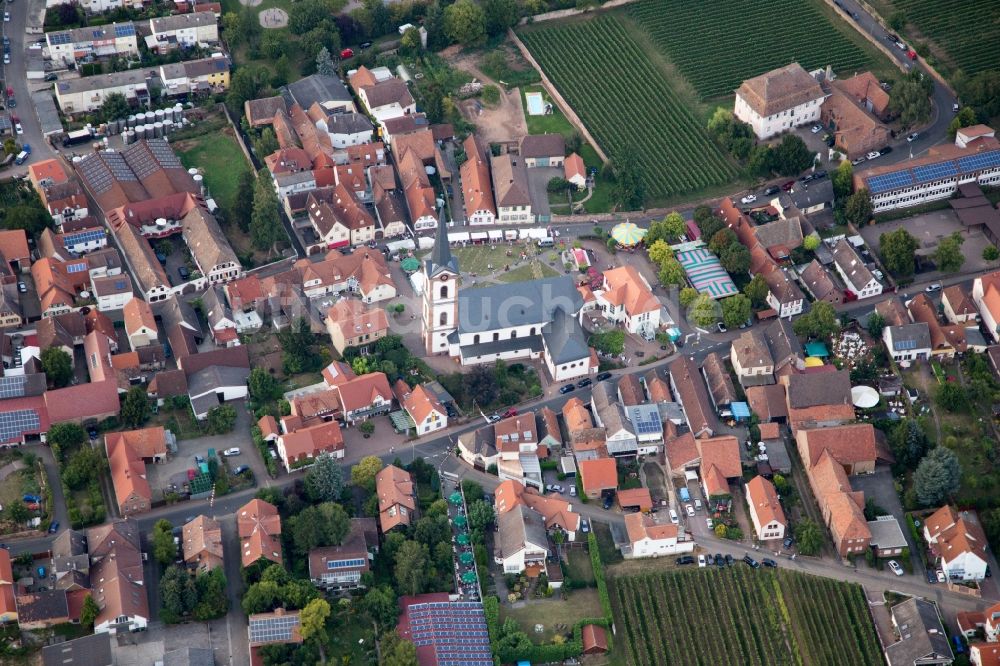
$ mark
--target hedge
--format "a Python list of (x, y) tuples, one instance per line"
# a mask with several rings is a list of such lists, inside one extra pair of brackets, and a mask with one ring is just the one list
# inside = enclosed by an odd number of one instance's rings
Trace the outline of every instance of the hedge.
[(598, 590), (601, 606), (609, 627), (613, 621), (611, 604), (606, 582), (604, 570), (595, 533), (592, 531), (588, 533), (588, 548), (590, 553), (595, 580)]

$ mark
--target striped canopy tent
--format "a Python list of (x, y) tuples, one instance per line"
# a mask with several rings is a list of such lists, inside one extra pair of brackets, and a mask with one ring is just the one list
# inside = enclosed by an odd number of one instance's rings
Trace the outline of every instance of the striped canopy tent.
[(620, 245), (627, 247), (632, 247), (640, 243), (648, 233), (648, 229), (643, 229), (631, 222), (625, 222), (619, 224), (612, 228), (611, 233), (612, 238)]

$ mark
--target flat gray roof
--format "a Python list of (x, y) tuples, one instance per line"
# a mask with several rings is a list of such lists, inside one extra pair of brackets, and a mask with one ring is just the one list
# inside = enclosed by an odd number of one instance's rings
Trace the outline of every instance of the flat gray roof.
[(31, 100), (39, 121), (41, 133), (46, 137), (64, 132), (51, 90), (47, 89), (31, 93)]

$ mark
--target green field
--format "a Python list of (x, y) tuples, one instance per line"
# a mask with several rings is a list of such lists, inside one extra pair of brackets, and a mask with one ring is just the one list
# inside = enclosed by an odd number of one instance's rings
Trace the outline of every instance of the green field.
[(1000, 0), (936, 0), (932, 3), (925, 0), (892, 0), (893, 9), (903, 12), (908, 23), (917, 28), (923, 36), (932, 40), (943, 49), (951, 64), (970, 75), (989, 69), (1000, 69)]
[(873, 58), (859, 44), (860, 36), (842, 20), (831, 20), (812, 3), (799, 0), (723, 0), (707, 3), (693, 3), (686, 0), (643, 0), (628, 6), (627, 13), (695, 88), (702, 99), (730, 96), (742, 81), (797, 61), (808, 71), (831, 65), (835, 71), (850, 74), (873, 65)]
[(674, 664), (740, 664), (768, 666), (806, 664), (813, 666), (878, 666), (884, 662), (861, 586), (782, 570), (752, 570), (741, 563), (733, 568), (664, 572), (611, 578), (610, 594), (618, 623), (617, 644), (627, 648), (629, 664), (648, 666)]
[(703, 120), (692, 111), (690, 104), (669, 85), (663, 73), (615, 15), (603, 14), (591, 19), (566, 23), (543, 23), (525, 28), (519, 35), (559, 90), (609, 155), (620, 153), (636, 159), (644, 178), (649, 199), (662, 199), (698, 191), (733, 180), (737, 174), (736, 168), (706, 134)]
[(205, 134), (189, 139), (178, 141), (174, 147), (185, 168), (197, 167), (203, 170), (204, 179), (211, 195), (223, 210), (228, 210), (236, 197), (240, 175), (250, 167), (230, 128), (226, 127), (220, 131)]

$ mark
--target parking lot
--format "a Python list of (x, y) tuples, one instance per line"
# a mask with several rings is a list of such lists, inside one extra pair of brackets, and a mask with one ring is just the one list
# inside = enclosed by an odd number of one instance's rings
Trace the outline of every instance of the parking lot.
[(188, 470), (196, 467), (195, 454), (207, 458), (208, 449), (213, 448), (218, 455), (228, 448), (237, 447), (241, 449), (241, 455), (227, 459), (232, 470), (241, 465), (249, 465), (256, 479), (267, 478), (266, 469), (249, 435), (250, 428), (249, 415), (244, 405), (239, 402), (232, 402), (237, 412), (237, 420), (233, 432), (223, 435), (200, 437), (178, 441), (178, 452), (164, 463), (147, 465), (147, 474), (154, 501), (162, 499), (165, 492), (172, 490), (169, 484), (173, 484), (179, 489), (188, 477)]
[[(927, 213), (910, 218), (866, 226), (861, 229), (861, 236), (874, 251), (879, 252), (879, 239), (881, 235), (903, 227), (916, 238), (919, 244), (917, 255), (925, 256), (933, 253), (941, 240), (956, 232), (961, 233), (964, 239), (962, 246), (965, 262), (962, 267), (963, 272), (988, 270), (993, 268), (992, 262), (988, 262), (982, 259), (982, 252), (990, 243), (981, 231), (970, 231), (965, 228), (950, 209)], [(928, 277), (933, 276), (935, 272), (924, 275)]]

